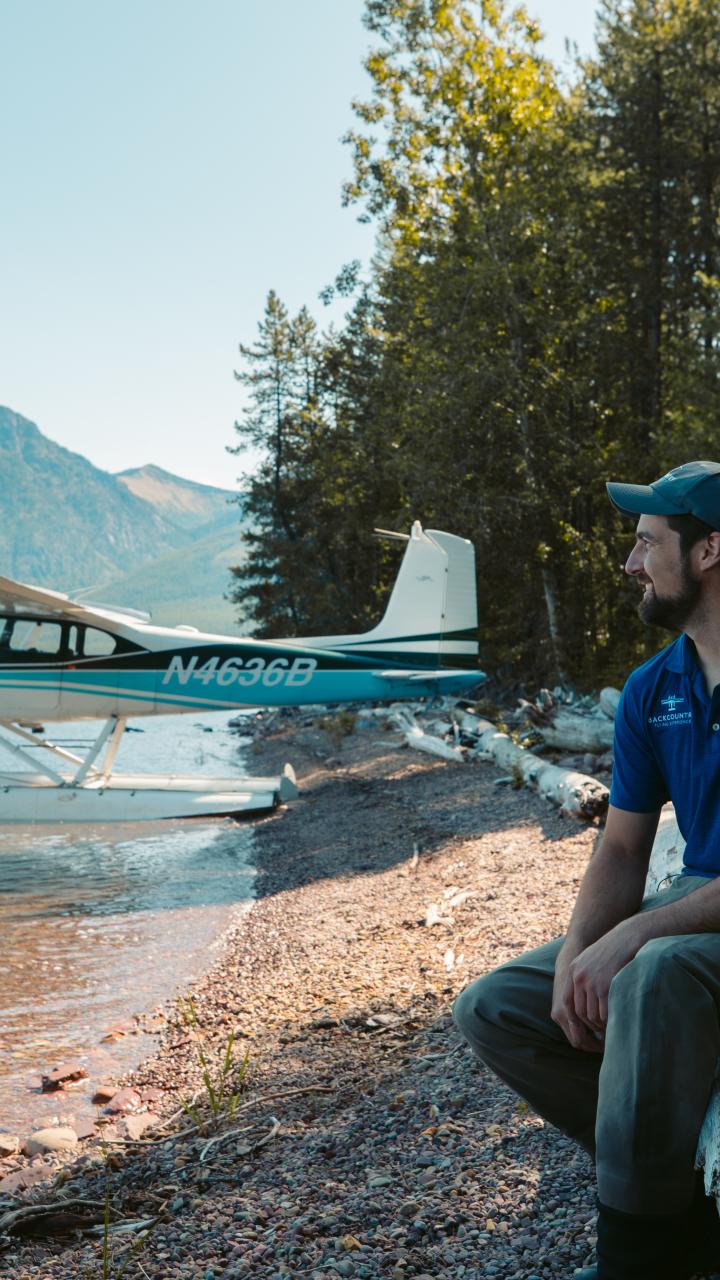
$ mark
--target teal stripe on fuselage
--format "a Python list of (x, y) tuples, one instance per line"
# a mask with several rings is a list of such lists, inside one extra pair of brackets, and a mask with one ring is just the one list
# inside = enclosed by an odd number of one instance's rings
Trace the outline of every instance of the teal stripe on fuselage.
[[(67, 700), (70, 714), (82, 714), (82, 704), (87, 704), (88, 713), (93, 700), (117, 700), (118, 714), (151, 714), (153, 709), (171, 714), (184, 711), (217, 710), (246, 706), (298, 706), (308, 703), (387, 700), (428, 696), (440, 689), (447, 693), (467, 691), (483, 678), (480, 671), (463, 671), (436, 682), (430, 673), (412, 681), (379, 676), (370, 671), (353, 669), (314, 672), (306, 683), (296, 688), (280, 682), (274, 686), (263, 685), (262, 678), (244, 686), (235, 684), (228, 688), (207, 684), (192, 675), (184, 684), (175, 677), (165, 681), (167, 672), (150, 670), (129, 672), (87, 671), (65, 671), (60, 704)], [(30, 691), (56, 695), (57, 672), (34, 672), (32, 677), (8, 679), (8, 672), (0, 672), (0, 716), (2, 694)], [(138, 704), (146, 704), (147, 709), (141, 709)]]

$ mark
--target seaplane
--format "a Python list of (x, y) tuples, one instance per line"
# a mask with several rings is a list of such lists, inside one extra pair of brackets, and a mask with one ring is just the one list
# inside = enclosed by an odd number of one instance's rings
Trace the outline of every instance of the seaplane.
[[(112, 769), (129, 718), (237, 709), (413, 699), (444, 693), (467, 695), (486, 677), (478, 667), (477, 609), (474, 548), (468, 540), (414, 523), (409, 535), (386, 533), (407, 543), (383, 619), (368, 633), (271, 640), (203, 634), (192, 626), (154, 626), (149, 614), (89, 602), (0, 576), (0, 749), (14, 757), (14, 769), (0, 774), (0, 823), (143, 821), (172, 818), (252, 815), (294, 798), (298, 792), (290, 765), (277, 777), (200, 778), (176, 775), (118, 774)], [(46, 723), (101, 719), (103, 725), (83, 756), (47, 737)], [(40, 763), (37, 747), (44, 748), (51, 763)]]

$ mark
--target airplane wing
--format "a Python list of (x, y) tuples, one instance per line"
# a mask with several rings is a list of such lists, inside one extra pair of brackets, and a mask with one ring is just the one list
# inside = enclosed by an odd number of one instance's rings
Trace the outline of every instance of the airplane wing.
[(80, 607), (74, 604), (67, 595), (15, 581), (9, 578), (0, 576), (0, 606), (13, 608), (17, 606), (35, 608), (57, 613), (77, 612)]
[(0, 576), (0, 609), (20, 610), (28, 609), (54, 615), (69, 616), (84, 620), (88, 623), (101, 624), (116, 615), (129, 615), (149, 621), (149, 615), (119, 608), (89, 605), (72, 599), (68, 595)]

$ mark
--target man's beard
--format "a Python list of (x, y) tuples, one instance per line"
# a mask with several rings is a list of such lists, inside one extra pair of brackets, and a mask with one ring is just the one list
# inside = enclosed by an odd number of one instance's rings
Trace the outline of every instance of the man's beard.
[(660, 596), (656, 594), (653, 587), (645, 594), (638, 605), (638, 613), (644, 624), (674, 630), (682, 630), (696, 609), (701, 593), (700, 583), (691, 576), (687, 563), (683, 561), (680, 591), (675, 596)]

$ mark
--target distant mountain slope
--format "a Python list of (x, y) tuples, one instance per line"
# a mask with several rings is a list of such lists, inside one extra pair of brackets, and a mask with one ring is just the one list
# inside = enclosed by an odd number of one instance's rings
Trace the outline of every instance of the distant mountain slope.
[(215, 529), (180, 549), (169, 553), (129, 573), (103, 584), (102, 600), (95, 590), (92, 595), (96, 602), (149, 610), (155, 624), (172, 626), (184, 623), (196, 626), (201, 630), (225, 634), (246, 633), (250, 629), (239, 622), (240, 608), (224, 598), (231, 581), (229, 566), (240, 563), (246, 554), (241, 542), (239, 526)]
[(0, 408), (0, 564), (7, 575), (68, 591), (106, 579), (177, 547), (188, 540), (188, 533), (162, 517), (155, 508), (140, 499), (115, 477), (93, 466), (84, 458), (48, 440), (33, 423), (5, 407)]
[(185, 622), (207, 630), (232, 633), (238, 630), (238, 608), (223, 599), (231, 581), (229, 566), (240, 562), (244, 554), (241, 544), (242, 513), (231, 492), (180, 478), (159, 467), (148, 466), (112, 475), (97, 468), (84, 458), (48, 440), (33, 423), (7, 408), (0, 407), (0, 574), (63, 591), (85, 590), (86, 598), (148, 610), (159, 624)]
[(237, 525), (239, 517), (236, 495), (232, 492), (178, 477), (157, 466), (147, 465), (140, 468), (130, 469), (117, 473), (115, 477), (137, 497), (149, 503), (159, 515), (181, 528), (190, 530), (205, 526), (219, 527)]

